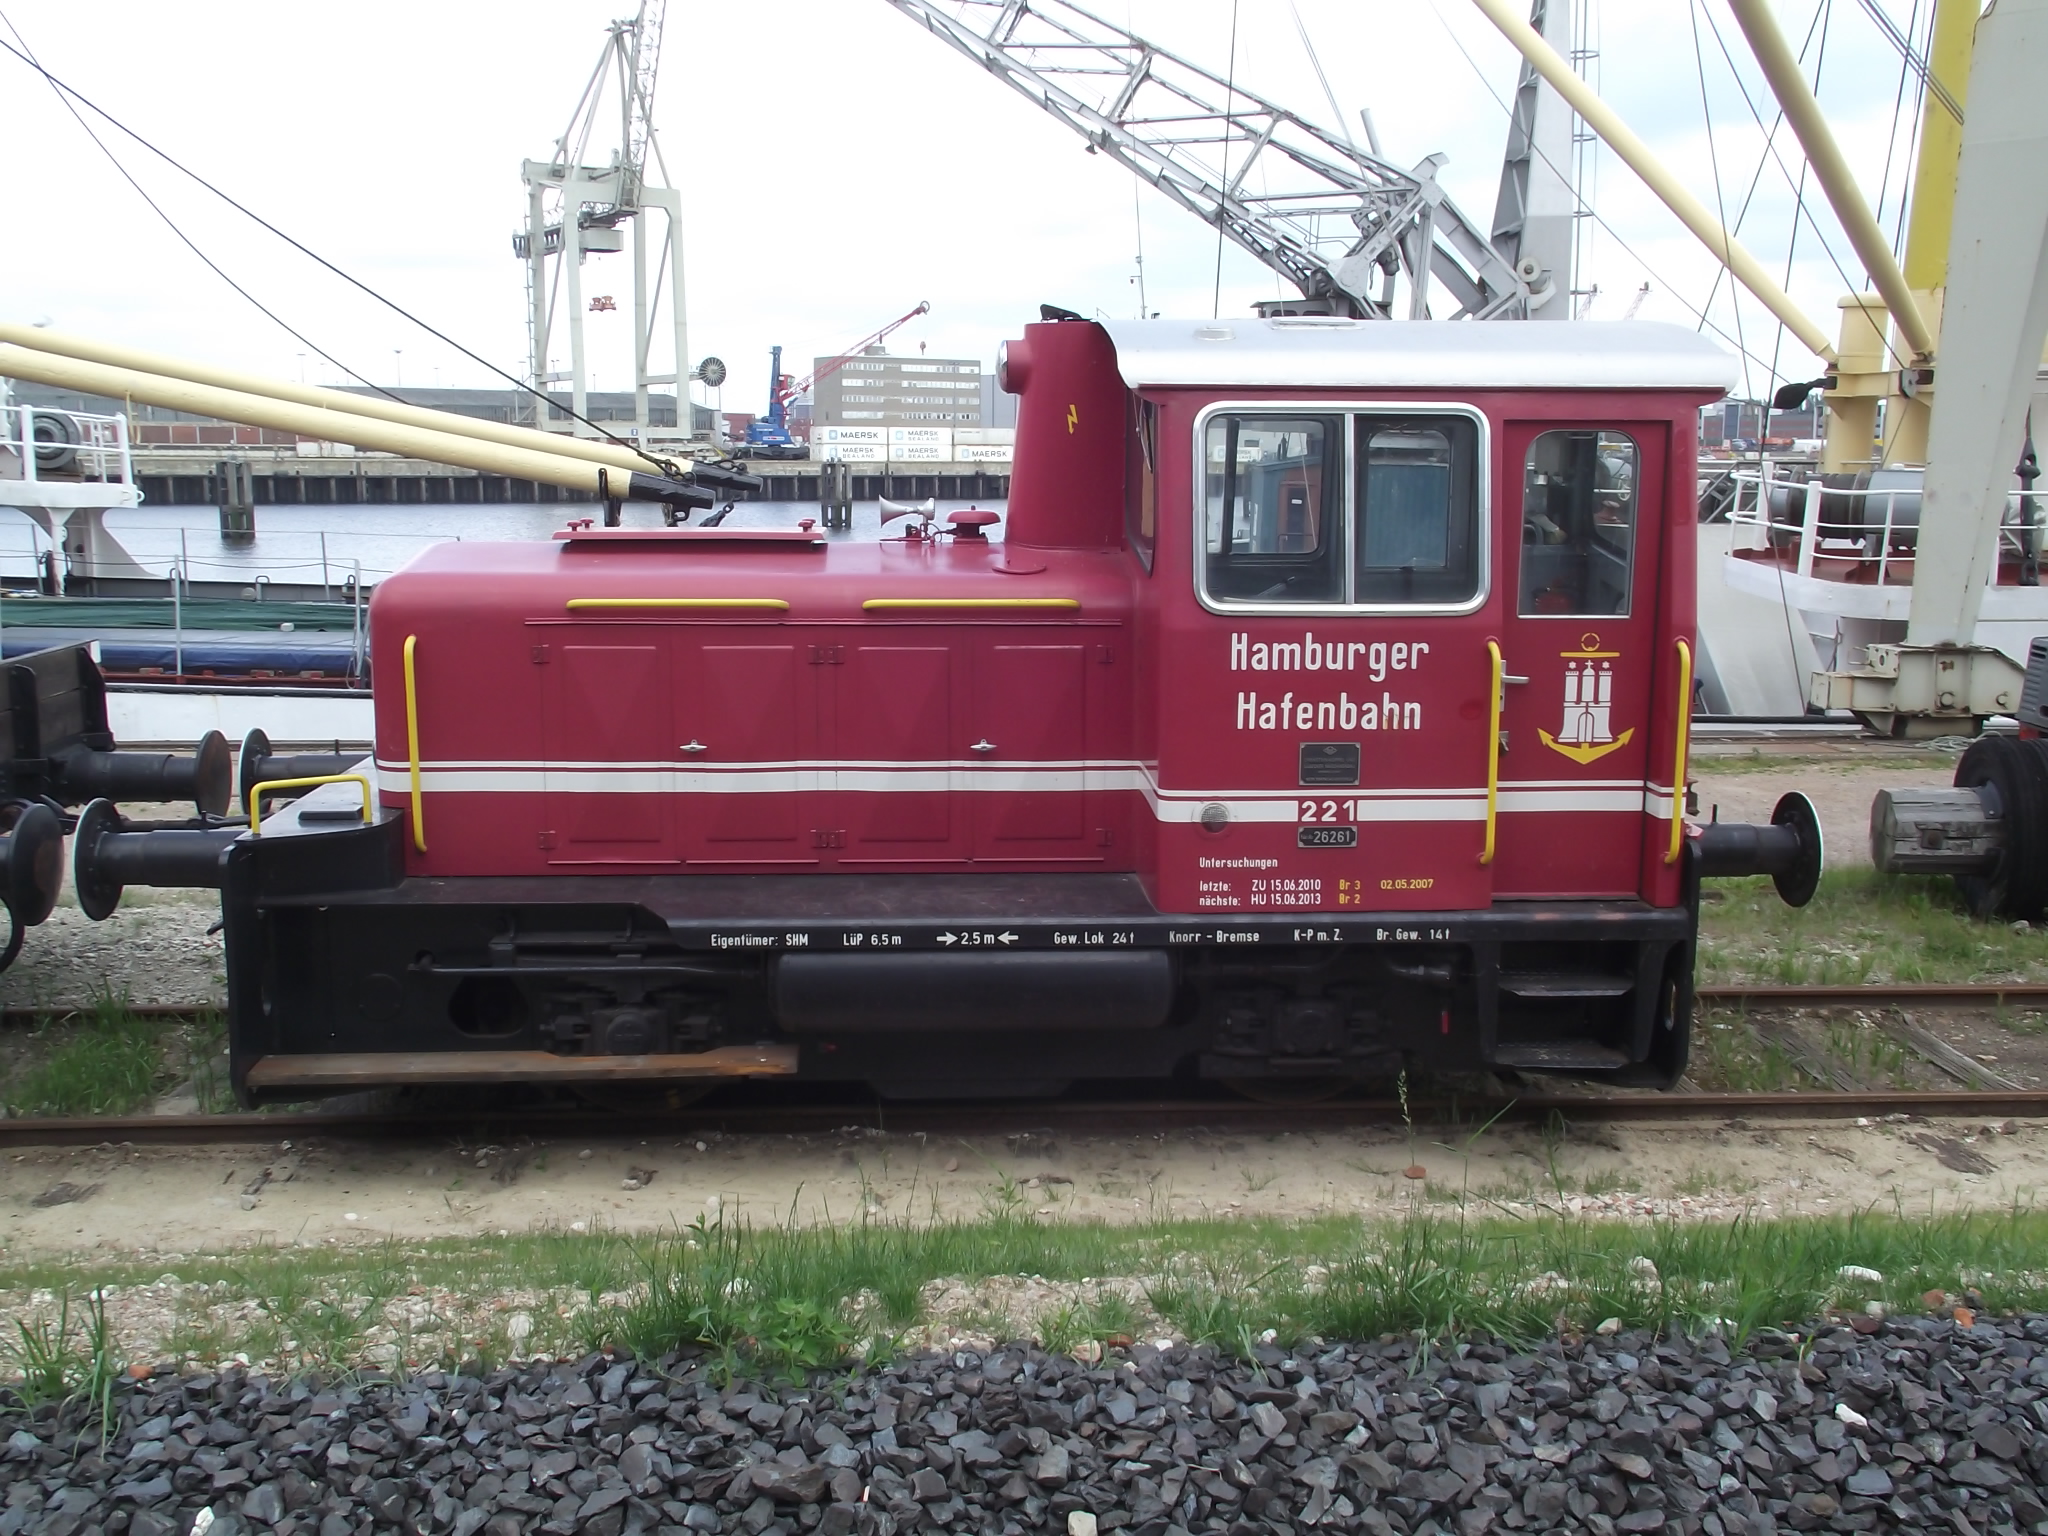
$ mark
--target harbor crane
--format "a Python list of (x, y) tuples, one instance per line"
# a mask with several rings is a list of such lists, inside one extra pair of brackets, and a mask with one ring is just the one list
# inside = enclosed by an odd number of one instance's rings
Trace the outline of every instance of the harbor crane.
[(742, 450), (747, 456), (763, 458), (797, 458), (806, 450), (787, 430), (787, 414), (789, 403), (810, 393), (818, 383), (843, 369), (851, 360), (871, 347), (876, 347), (900, 327), (930, 311), (930, 301), (921, 301), (917, 306), (817, 366), (812, 372), (799, 381), (781, 372), (782, 347), (772, 347), (768, 411), (765, 418), (749, 423)]
[(1487, 231), (1460, 212), (1436, 179), (1445, 157), (1433, 154), (1408, 170), (1325, 130), (1275, 102), (1065, 0), (889, 0), (890, 4), (1081, 135), (1091, 153), (1106, 154), (1291, 282), (1302, 297), (1260, 303), (1262, 315), (1321, 314), (1359, 318), (1521, 318), (1569, 308), (1570, 277), (1530, 250), (1507, 258)]
[[(652, 119), (666, 0), (643, 0), (634, 18), (611, 23), (603, 50), (551, 158), (521, 163), (528, 204), (526, 226), (513, 237), (514, 252), (527, 264), (529, 369), (536, 388), (568, 383), (574, 418), (557, 424), (541, 409), (534, 426), (590, 436), (585, 313), (614, 307), (610, 303), (585, 305), (581, 268), (587, 254), (624, 252), (631, 229), (634, 433), (644, 443), (654, 435), (649, 396), (651, 386), (673, 385), (677, 403), (676, 437), (692, 436), (680, 196), (669, 183)], [(665, 292), (672, 342), (673, 372), (650, 372)], [(606, 102), (616, 95), (616, 143), (605, 162), (593, 163), (593, 140), (609, 137)], [(550, 358), (558, 322), (568, 331), (569, 367), (556, 370)], [(651, 264), (646, 212), (664, 215), (661, 247)]]

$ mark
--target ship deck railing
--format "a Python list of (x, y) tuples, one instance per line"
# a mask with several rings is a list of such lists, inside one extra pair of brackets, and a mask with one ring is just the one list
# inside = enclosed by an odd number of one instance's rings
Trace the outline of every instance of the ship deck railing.
[[(1819, 477), (1775, 477), (1767, 468), (1731, 471), (1736, 493), (1726, 519), (1735, 530), (1730, 556), (1776, 567), (1796, 576), (1862, 586), (1911, 586), (1924, 490), (1918, 482), (1855, 489), (1825, 485)], [(2000, 522), (1991, 584), (1995, 586), (2038, 586), (2046, 496), (2009, 492)]]

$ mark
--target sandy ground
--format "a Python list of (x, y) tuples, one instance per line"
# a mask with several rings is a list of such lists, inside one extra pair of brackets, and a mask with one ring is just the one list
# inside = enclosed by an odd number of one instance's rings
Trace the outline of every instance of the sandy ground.
[[(301, 1141), (268, 1149), (201, 1150), (113, 1148), (19, 1152), (0, 1162), (0, 1260), (83, 1252), (176, 1254), (246, 1247), (474, 1235), (535, 1228), (668, 1231), (709, 1214), (761, 1223), (841, 1221), (864, 1213), (918, 1221), (1010, 1211), (1054, 1219), (1138, 1220), (1174, 1216), (1393, 1214), (1468, 1198), (1482, 1214), (1561, 1203), (1583, 1213), (1633, 1217), (1844, 1212), (1876, 1205), (1921, 1210), (2032, 1204), (2048, 1179), (2048, 1127), (2030, 1123), (1829, 1122), (1579, 1126), (1552, 1148), (1539, 1128), (1507, 1127), (1457, 1139), (1390, 1128), (1255, 1136), (1203, 1133), (1101, 1137), (1030, 1134), (985, 1138), (885, 1135), (857, 1129), (812, 1136), (718, 1136), (580, 1144), (369, 1146)], [(1428, 1172), (1420, 1182), (1403, 1176), (1415, 1164)]]
[(224, 948), (221, 937), (206, 932), (221, 917), (216, 891), (175, 889), (128, 891), (117, 911), (102, 923), (91, 922), (77, 906), (67, 875), (65, 891), (46, 923), (28, 931), (20, 956), (0, 978), (0, 1007), (86, 1007), (106, 995), (138, 1004), (225, 1005)]
[(1827, 868), (1871, 865), (1869, 842), (1870, 809), (1873, 796), (1881, 788), (1942, 787), (1952, 782), (1953, 767), (1934, 764), (1918, 753), (1889, 762), (1873, 754), (1838, 762), (1799, 761), (1768, 769), (1752, 766), (1732, 769), (1727, 758), (1695, 753), (1692, 764), (1701, 818), (1711, 818), (1717, 805), (1723, 822), (1767, 822), (1778, 799), (1789, 790), (1800, 790), (1812, 800), (1822, 823)]

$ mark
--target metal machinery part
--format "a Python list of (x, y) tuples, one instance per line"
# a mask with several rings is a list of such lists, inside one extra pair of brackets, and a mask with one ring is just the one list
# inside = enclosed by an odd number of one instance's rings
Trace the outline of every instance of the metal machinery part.
[(1873, 799), (1870, 818), (1871, 860), (1880, 873), (1950, 874), (1974, 916), (2036, 921), (2048, 906), (2048, 735), (2048, 637), (2034, 638), (2016, 709), (2019, 737), (1985, 737), (1972, 744), (1959, 760), (1951, 786), (1879, 790)]
[(76, 464), (78, 429), (68, 417), (54, 414), (37, 414), (34, 419), (35, 463), (39, 472), (58, 474), (71, 470)]
[(1952, 789), (1879, 790), (1871, 807), (1872, 862), (1883, 873), (1948, 873), (1976, 917), (2038, 921), (2048, 905), (2048, 737), (1984, 737), (1967, 748), (1957, 766)]
[(7, 684), (0, 700), (0, 795), (74, 805), (97, 798), (167, 802), (189, 799), (201, 817), (226, 813), (232, 792), (232, 756), (222, 733), (209, 731), (190, 754), (118, 751), (108, 726), (105, 683), (87, 645), (57, 647), (0, 663)]
[[(1084, 137), (1090, 152), (1106, 154), (1297, 286), (1303, 298), (1259, 304), (1262, 315), (1316, 313), (1363, 318), (1522, 318), (1559, 291), (1549, 270), (1533, 260), (1526, 275), (1501, 256), (1486, 232), (1457, 209), (1435, 179), (1445, 160), (1437, 154), (1406, 170), (1331, 135), (1278, 104), (1064, 0), (889, 0), (895, 7)], [(1447, 313), (1432, 298), (1439, 290), (1454, 307)]]
[(2015, 715), (2023, 731), (2048, 732), (2048, 636), (2037, 636), (2030, 642), (2029, 659), (2022, 685), (2019, 704)]
[[(365, 752), (275, 754), (266, 733), (259, 728), (250, 731), (243, 741), (238, 760), (238, 797), (245, 811), (250, 809), (251, 792), (256, 785), (278, 780), (317, 778), (344, 773), (365, 758)], [(305, 794), (305, 786), (275, 791), (280, 798)]]
[(1779, 896), (1788, 906), (1803, 907), (1814, 897), (1825, 864), (1824, 843), (1818, 815), (1810, 800), (1803, 793), (1791, 792), (1779, 798), (1769, 825), (1710, 823), (1700, 828), (1695, 843), (1697, 872), (1703, 877), (1731, 877), (1763, 874), (1771, 876)]
[(102, 921), (116, 910), (125, 885), (218, 889), (225, 883), (223, 853), (246, 830), (240, 825), (210, 828), (156, 828), (129, 830), (116, 806), (101, 798), (83, 808), (73, 835), (74, 886), (82, 911), (93, 921)]

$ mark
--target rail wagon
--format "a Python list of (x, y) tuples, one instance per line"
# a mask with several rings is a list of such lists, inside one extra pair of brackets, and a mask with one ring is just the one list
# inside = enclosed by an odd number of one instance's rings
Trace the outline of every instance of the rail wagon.
[(1213, 1077), (1268, 1092), (1309, 1093), (1402, 1068), (1559, 1072), (1669, 1086), (1686, 1066), (1700, 877), (1769, 872), (1789, 901), (1810, 896), (1822, 855), (1812, 807), (1788, 795), (1769, 826), (1696, 825), (1684, 806), (1694, 624), (1695, 418), (1734, 381), (1729, 357), (1694, 333), (1652, 324), (1367, 323), (1322, 317), (1095, 323), (1052, 310), (1003, 350), (1000, 383), (1020, 397), (1012, 494), (1003, 515), (971, 509), (870, 542), (789, 528), (568, 526), (549, 541), (441, 544), (380, 586), (369, 616), (379, 665), (375, 755), (342, 780), (174, 848), (102, 811), (78, 837), (78, 885), (104, 907), (134, 877), (223, 889), (234, 1085), (251, 1102), (418, 1081), (700, 1087), (738, 1076), (858, 1080), (895, 1095), (1049, 1092), (1078, 1078)]

